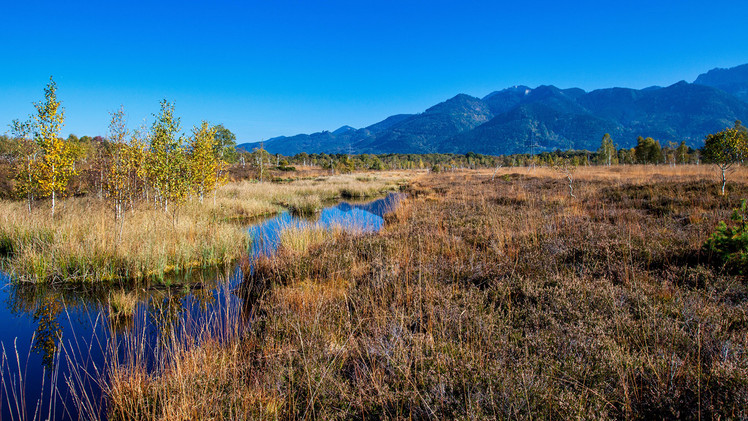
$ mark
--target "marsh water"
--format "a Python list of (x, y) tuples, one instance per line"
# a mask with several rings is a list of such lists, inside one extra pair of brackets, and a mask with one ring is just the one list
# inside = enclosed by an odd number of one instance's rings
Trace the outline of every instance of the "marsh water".
[[(0, 353), (2, 373), (0, 388), (1, 419), (75, 419), (91, 416), (92, 411), (102, 418), (106, 416), (105, 400), (100, 388), (107, 376), (107, 359), (123, 351), (117, 342), (134, 332), (153, 344), (169, 330), (178, 329), (189, 333), (190, 326), (197, 327), (218, 314), (239, 313), (248, 311), (237, 289), (244, 277), (238, 265), (219, 269), (189, 271), (173, 275), (157, 283), (102, 285), (36, 285), (14, 284), (8, 276), (0, 272), (0, 330)], [(384, 214), (391, 210), (401, 198), (401, 194), (391, 194), (384, 198), (367, 202), (340, 202), (311, 216), (301, 217), (287, 212), (253, 223), (247, 227), (252, 242), (248, 253), (250, 262), (260, 254), (272, 254), (279, 244), (281, 233), (285, 228), (311, 226), (326, 229), (333, 227), (355, 232), (376, 232), (384, 225)], [(113, 294), (125, 295), (136, 301), (133, 311), (123, 315), (116, 315), (109, 303)], [(89, 411), (80, 412), (77, 404), (84, 400)], [(249, 315), (240, 315), (236, 320), (246, 320)]]

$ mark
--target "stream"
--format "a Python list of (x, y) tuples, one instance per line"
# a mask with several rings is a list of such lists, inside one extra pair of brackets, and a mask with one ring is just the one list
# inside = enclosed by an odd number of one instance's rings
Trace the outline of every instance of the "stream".
[[(0, 402), (2, 419), (72, 419), (89, 418), (93, 412), (100, 418), (106, 418), (106, 402), (101, 390), (101, 382), (106, 380), (108, 356), (116, 353), (121, 357), (122, 348), (117, 343), (134, 331), (152, 343), (178, 326), (185, 332), (206, 322), (213, 316), (238, 312), (240, 321), (247, 318), (241, 297), (234, 292), (244, 278), (239, 265), (218, 269), (194, 270), (170, 276), (163, 284), (67, 285), (46, 285), (14, 284), (8, 275), (0, 272), (0, 327)], [(376, 232), (384, 225), (383, 216), (397, 205), (403, 194), (392, 193), (383, 198), (367, 202), (340, 202), (312, 216), (298, 217), (286, 211), (248, 226), (251, 243), (249, 254), (250, 262), (260, 255), (271, 255), (279, 245), (281, 231), (290, 227), (339, 228), (346, 231)], [(134, 311), (126, 316), (113, 315), (109, 305), (109, 298), (114, 291), (137, 298)], [(79, 411), (74, 394), (84, 392), (87, 410)]]

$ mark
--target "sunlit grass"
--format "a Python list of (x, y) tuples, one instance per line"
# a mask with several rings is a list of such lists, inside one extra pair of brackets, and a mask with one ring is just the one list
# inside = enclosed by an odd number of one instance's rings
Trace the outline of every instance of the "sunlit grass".
[(248, 244), (248, 238), (242, 226), (220, 222), (195, 203), (185, 204), (176, 217), (143, 205), (126, 215), (121, 227), (116, 224), (105, 203), (94, 199), (71, 198), (61, 202), (59, 213), (55, 220), (51, 220), (45, 209), (35, 209), (30, 215), (23, 203), (2, 201), (0, 205), (0, 235), (9, 246), (3, 261), (3, 269), (17, 279), (27, 281), (102, 281), (123, 278), (159, 277), (166, 273), (183, 270), (190, 267), (224, 264), (237, 259)]
[(687, 416), (710, 418), (746, 418), (748, 405), (748, 348), (745, 312), (748, 285), (741, 278), (720, 272), (700, 250), (705, 239), (748, 192), (744, 177), (728, 184), (728, 196), (720, 196), (718, 181), (706, 167), (643, 167), (577, 169), (575, 198), (569, 196), (563, 175), (548, 169), (503, 169), (493, 178), (493, 171), (446, 172), (413, 180), (407, 199), (385, 219), (389, 222), (379, 234), (323, 233), (307, 229), (291, 229), (284, 233), (277, 254), (253, 261), (253, 271), (245, 264), (245, 288), (256, 292), (251, 306), (252, 322), (242, 341), (218, 346), (212, 341), (178, 356), (186, 368), (209, 363), (205, 356), (219, 356), (232, 373), (230, 381), (218, 368), (209, 369), (193, 390), (189, 385), (194, 378), (157, 395), (141, 385), (170, 384), (178, 368), (142, 381), (136, 375), (128, 388), (136, 413), (156, 401), (162, 407), (203, 408), (189, 416), (210, 417), (199, 396), (225, 396), (215, 401), (236, 418), (391, 419), (420, 418), (450, 419), (569, 418), (659, 419)]
[(60, 200), (54, 221), (49, 216), (48, 203), (41, 202), (30, 214), (24, 202), (0, 200), (0, 250), (1, 268), (18, 280), (35, 282), (102, 281), (121, 279), (163, 278), (167, 274), (192, 268), (226, 264), (236, 260), (246, 251), (249, 241), (244, 224), (253, 219), (276, 213), (287, 207), (301, 214), (313, 214), (321, 210), (324, 201), (341, 197), (344, 192), (366, 184), (365, 190), (374, 195), (398, 189), (410, 174), (393, 172), (378, 175), (376, 180), (357, 181), (356, 175), (337, 175), (315, 180), (301, 180), (286, 184), (264, 183), (245, 181), (231, 183), (220, 188), (213, 197), (206, 197), (203, 204), (191, 199), (168, 214), (154, 208), (148, 203), (140, 203), (131, 211), (126, 212), (122, 224), (115, 223), (112, 212), (105, 201), (91, 197), (77, 197)]
[(134, 313), (139, 300), (137, 295), (134, 291), (115, 290), (110, 292), (109, 299), (109, 318), (131, 317)]

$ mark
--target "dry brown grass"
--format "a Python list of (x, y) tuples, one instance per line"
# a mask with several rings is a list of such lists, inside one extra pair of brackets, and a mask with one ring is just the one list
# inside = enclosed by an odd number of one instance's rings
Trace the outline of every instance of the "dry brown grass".
[[(661, 165), (619, 165), (609, 166), (585, 166), (574, 168), (575, 178), (580, 181), (602, 181), (617, 182), (629, 184), (649, 184), (658, 182), (699, 181), (719, 181), (721, 176), (719, 171), (714, 165), (705, 164), (701, 165), (679, 165), (675, 166)], [(478, 174), (492, 176), (496, 171), (496, 177), (511, 174), (525, 174), (529, 176), (556, 178), (561, 178), (565, 176), (560, 172), (548, 167), (537, 167), (533, 168), (525, 167), (523, 168), (499, 168), (498, 171), (491, 169), (475, 170)], [(748, 178), (748, 167), (737, 166), (728, 178), (728, 182), (736, 182), (741, 183)]]
[(283, 203), (295, 199), (300, 196), (317, 196), (323, 201), (342, 197), (345, 191), (354, 191), (363, 196), (376, 196), (405, 184), (417, 173), (405, 171), (390, 171), (386, 172), (345, 174), (332, 176), (327, 175), (306, 179), (301, 179), (288, 183), (259, 183), (252, 181), (240, 181), (223, 187), (219, 193), (219, 197), (237, 198), (242, 200), (251, 199), (266, 203)]
[[(471, 418), (484, 419), (523, 418), (748, 418), (748, 286), (745, 279), (721, 272), (700, 249), (706, 237), (748, 193), (744, 178), (729, 184), (728, 196), (721, 197), (715, 178), (703, 168), (615, 167), (576, 170), (576, 199), (570, 198), (562, 175), (544, 170), (505, 170), (491, 180), (492, 171), (436, 174), (413, 181), (410, 198), (388, 217), (385, 229), (377, 235), (336, 234), (330, 241), (299, 247), (281, 247), (275, 256), (258, 260), (244, 287), (253, 294), (247, 305), (253, 320), (242, 340), (223, 342), (219, 348), (193, 349), (176, 357), (208, 379), (200, 383), (223, 385), (221, 367), (197, 371), (201, 355), (227, 355), (223, 366), (235, 367), (230, 402), (221, 413), (230, 418), (337, 419)], [(140, 388), (137, 376), (128, 389), (145, 408), (200, 405), (196, 397), (230, 390), (222, 386), (160, 394)], [(244, 392), (272, 398), (272, 415), (261, 411), (268, 406), (242, 397)], [(153, 381), (171, 385), (173, 371), (162, 371)], [(194, 417), (212, 416), (216, 408), (199, 407)]]
[(227, 301), (222, 307), (199, 324), (189, 320), (161, 331), (155, 350), (143, 330), (133, 329), (124, 332), (121, 337), (110, 342), (118, 347), (110, 349), (109, 376), (103, 388), (108, 398), (107, 417), (114, 420), (147, 419), (171, 420), (269, 418), (277, 414), (278, 404), (272, 392), (250, 386), (247, 377), (251, 370), (244, 362), (243, 347), (240, 342), (242, 327), (239, 313), (228, 303), (228, 295), (223, 295)]
[(170, 345), (178, 352), (168, 355), (169, 361), (175, 362), (159, 368), (161, 375), (157, 377), (148, 374), (142, 365), (116, 369), (110, 379), (109, 418), (114, 420), (147, 419), (172, 420), (189, 420), (204, 419), (209, 420), (263, 418), (272, 419), (278, 414), (279, 404), (270, 391), (259, 388), (248, 387), (245, 376), (248, 370), (246, 366), (238, 342), (228, 346), (209, 339), (198, 347), (188, 346), (182, 343)]
[(22, 202), (0, 202), (0, 237), (7, 246), (2, 268), (19, 280), (36, 282), (43, 281), (100, 281), (124, 278), (162, 277), (166, 273), (183, 270), (190, 267), (225, 264), (237, 259), (246, 248), (248, 240), (244, 229), (240, 226), (218, 220), (197, 203), (189, 203), (181, 209), (177, 217), (142, 205), (132, 213), (128, 212), (123, 223), (121, 238), (118, 227), (105, 203), (95, 199), (83, 198), (70, 198), (61, 202), (60, 211), (53, 221), (45, 209), (36, 209), (30, 215)]
[(139, 203), (132, 212), (126, 212), (121, 230), (106, 202), (92, 197), (72, 197), (59, 202), (59, 211), (54, 220), (50, 219), (47, 204), (43, 203), (30, 214), (24, 202), (0, 200), (0, 269), (10, 273), (18, 280), (35, 282), (102, 281), (117, 279), (161, 278), (166, 274), (191, 268), (226, 264), (236, 260), (246, 251), (248, 239), (242, 223), (255, 218), (280, 212), (283, 206), (300, 205), (299, 197), (305, 198), (304, 204), (320, 207), (323, 201), (338, 198), (346, 191), (357, 191), (364, 195), (377, 195), (400, 187), (411, 174), (403, 172), (384, 172), (362, 181), (356, 179), (357, 175), (345, 175), (298, 181), (288, 184), (237, 182), (221, 187), (213, 198), (207, 197), (203, 204), (194, 199), (179, 207), (176, 213), (165, 213), (145, 203)]

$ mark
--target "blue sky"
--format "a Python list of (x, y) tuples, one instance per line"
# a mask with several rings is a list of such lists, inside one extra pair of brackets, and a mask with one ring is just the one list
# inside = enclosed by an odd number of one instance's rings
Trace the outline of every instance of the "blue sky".
[(360, 128), (397, 113), (415, 113), (462, 92), (481, 97), (495, 90), (518, 84), (533, 86), (543, 84), (590, 89), (615, 86), (639, 88), (694, 80), (698, 74), (715, 67), (730, 67), (748, 62), (748, 27), (743, 21), (748, 14), (748, 2), (738, 1), (527, 1), (521, 2), (423, 1), (314, 1), (112, 2), (104, 0), (93, 2), (4, 1), (0, 20), (0, 134), (14, 118), (25, 118), (33, 111), (32, 102), (43, 99), (43, 87), (53, 74), (67, 115), (63, 134), (106, 135), (110, 112), (123, 104), (131, 127), (151, 123), (161, 98), (173, 101), (185, 132), (202, 120), (225, 124), (243, 142), (336, 128), (345, 124)]

